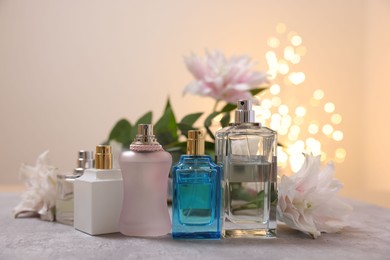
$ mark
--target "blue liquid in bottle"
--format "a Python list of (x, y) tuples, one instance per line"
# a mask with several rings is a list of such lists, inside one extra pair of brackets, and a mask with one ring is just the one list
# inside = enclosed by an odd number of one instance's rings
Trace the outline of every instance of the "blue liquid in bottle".
[(173, 178), (172, 211), (172, 237), (175, 239), (185, 238), (190, 239), (220, 239), (223, 221), (222, 194), (222, 175), (221, 167), (215, 164), (209, 155), (182, 155), (178, 164), (174, 166), (172, 172)]

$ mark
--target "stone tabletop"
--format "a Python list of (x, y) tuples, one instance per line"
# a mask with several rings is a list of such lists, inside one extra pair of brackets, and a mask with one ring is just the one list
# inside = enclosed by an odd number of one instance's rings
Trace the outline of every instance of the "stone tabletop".
[(354, 207), (354, 212), (350, 218), (350, 226), (339, 233), (333, 234), (324, 234), (315, 240), (297, 231), (292, 230), (282, 224), (278, 228), (278, 239), (228, 239), (208, 241), (187, 240), (183, 241), (173, 241), (169, 235), (158, 238), (136, 238), (126, 237), (118, 233), (114, 234), (98, 236), (91, 236), (75, 230), (71, 227), (57, 223), (44, 222), (36, 218), (13, 219), (12, 209), (20, 201), (20, 193), (2, 192), (0, 196), (0, 259), (125, 259), (264, 259), (371, 259), (390, 259), (390, 209), (383, 208), (353, 200), (346, 201)]

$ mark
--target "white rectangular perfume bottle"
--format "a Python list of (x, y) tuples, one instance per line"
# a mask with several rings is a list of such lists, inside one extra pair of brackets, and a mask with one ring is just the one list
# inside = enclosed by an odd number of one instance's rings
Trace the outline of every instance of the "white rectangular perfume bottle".
[(105, 145), (100, 145), (96, 147), (95, 168), (85, 170), (84, 174), (75, 180), (74, 185), (74, 194), (75, 198), (74, 203), (74, 228), (91, 235), (98, 235), (119, 232), (118, 225), (122, 205), (123, 195), (123, 188), (122, 175), (120, 169), (112, 169), (112, 159), (111, 146)]
[(238, 102), (235, 120), (230, 126), (217, 131), (216, 136), (216, 155), (217, 163), (223, 164), (225, 187), (225, 215), (224, 236), (236, 238), (243, 237), (276, 237), (276, 230), (277, 184), (277, 159), (276, 161), (277, 136), (276, 132), (255, 122), (254, 112), (251, 108), (251, 104), (250, 100), (242, 100)]

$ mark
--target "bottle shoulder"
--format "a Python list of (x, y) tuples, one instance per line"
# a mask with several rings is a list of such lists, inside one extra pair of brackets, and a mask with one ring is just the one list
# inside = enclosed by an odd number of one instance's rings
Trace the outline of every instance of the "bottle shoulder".
[(242, 125), (237, 125), (221, 129), (221, 132), (219, 132), (219, 137), (227, 136), (232, 135), (246, 135), (244, 134), (253, 135), (263, 135), (270, 136), (277, 135), (277, 132), (267, 127), (263, 126), (247, 124), (240, 124)]
[(121, 163), (132, 162), (141, 162), (139, 163), (146, 162), (171, 162), (172, 158), (171, 154), (165, 151), (144, 152), (126, 151), (122, 152), (119, 158), (119, 162)]
[(174, 169), (185, 168), (214, 168), (218, 169), (221, 167), (215, 163), (209, 155), (194, 156), (192, 155), (182, 155), (180, 158), (179, 162), (175, 165), (173, 167)]

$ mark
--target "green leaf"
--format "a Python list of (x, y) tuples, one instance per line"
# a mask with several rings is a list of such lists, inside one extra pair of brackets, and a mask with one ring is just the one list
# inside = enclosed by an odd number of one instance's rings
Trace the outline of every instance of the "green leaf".
[(169, 99), (168, 99), (164, 113), (161, 117), (156, 123), (154, 127), (157, 139), (160, 143), (160, 144), (164, 146), (171, 143), (179, 141), (178, 140), (178, 129), (176, 121), (173, 110), (172, 110)]
[(196, 127), (185, 124), (178, 123), (177, 125), (179, 130), (180, 130), (181, 134), (185, 136), (187, 139), (188, 135), (188, 131), (191, 130), (195, 130), (199, 129), (197, 128)]
[(221, 119), (220, 123), (222, 127), (224, 127), (228, 126), (228, 125), (230, 121), (231, 116), (230, 118), (230, 112), (226, 112), (225, 114)]
[(230, 103), (226, 104), (222, 109), (221, 112), (229, 112), (237, 108), (237, 105), (235, 104), (231, 104)]
[(194, 130), (198, 129), (193, 126), (193, 125), (200, 117), (203, 113), (194, 113), (186, 116), (182, 119), (180, 123), (177, 124), (178, 127), (182, 135), (184, 135), (187, 137), (189, 129), (190, 130)]
[(215, 155), (215, 144), (212, 142), (206, 141), (205, 144), (205, 154), (209, 155), (210, 157), (214, 159)]
[(111, 131), (109, 135), (109, 141), (112, 140), (114, 140), (123, 144), (124, 144), (130, 140), (131, 138), (132, 127), (130, 122), (129, 121), (125, 119), (120, 119), (115, 125)]
[(183, 117), (180, 123), (183, 124), (189, 125), (191, 126), (204, 114), (201, 112), (197, 113), (195, 113), (187, 115), (188, 116)]
[(269, 88), (264, 88), (266, 87), (262, 88), (259, 88), (250, 90), (250, 92), (252, 95), (253, 96), (254, 96), (267, 89)]
[(140, 118), (138, 120), (135, 124), (135, 126), (138, 126), (140, 124), (151, 124), (152, 122), (152, 112), (150, 111), (146, 113)]

